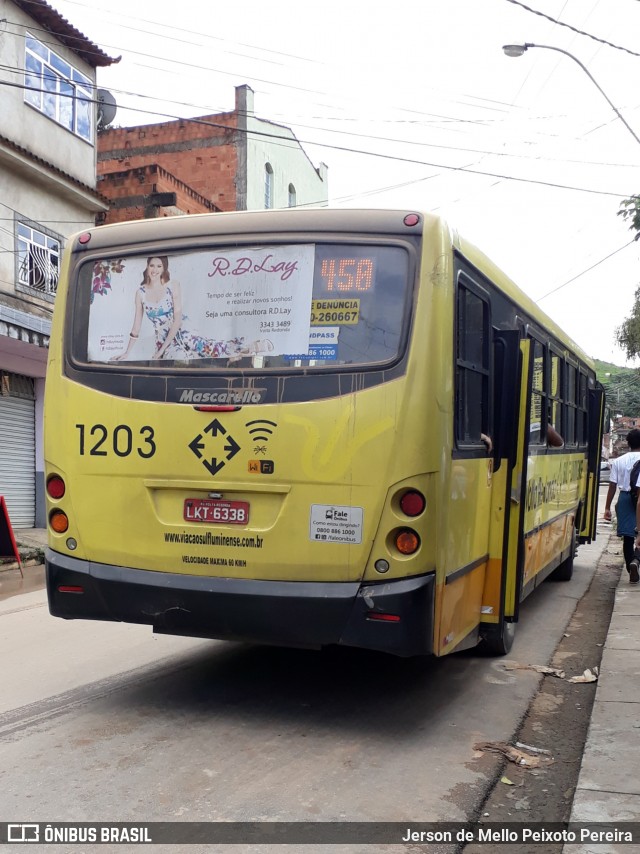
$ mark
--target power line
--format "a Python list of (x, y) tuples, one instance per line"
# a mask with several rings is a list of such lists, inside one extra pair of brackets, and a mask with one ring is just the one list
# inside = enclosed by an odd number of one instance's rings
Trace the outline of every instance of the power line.
[[(325, 127), (321, 130), (326, 133), (343, 135), (348, 137), (430, 148), (504, 158), (513, 158), (523, 160), (534, 160), (539, 162), (560, 163), (572, 163), (578, 165), (601, 166), (609, 168), (638, 168), (634, 165), (596, 161), (551, 158), (534, 155), (522, 154), (503, 151), (495, 151), (471, 148), (446, 144), (404, 139), (347, 131)], [(124, 90), (110, 89), (112, 93), (141, 98), (145, 100), (159, 100), (154, 97)], [(212, 108), (186, 102), (163, 99), (164, 103), (203, 110)], [(0, 68), (12, 73), (19, 75), (27, 73), (26, 69), (0, 64)], [(318, 130), (316, 126), (296, 123), (296, 127), (301, 127), (307, 130)], [(143, 111), (133, 107), (122, 107), (122, 110)], [(98, 90), (98, 85), (91, 85), (91, 89)], [(217, 108), (216, 112), (223, 113), (224, 111)], [(19, 88), (24, 84), (14, 84)], [(74, 97), (72, 94), (65, 97)]]
[[(299, 143), (337, 151), (374, 157), (382, 159), (471, 174), (519, 182), (608, 196), (619, 198), (626, 198), (627, 194), (581, 187), (515, 176), (506, 175), (499, 173), (471, 169), (467, 167), (454, 166), (411, 158), (343, 146), (306, 139), (297, 139)], [(162, 115), (167, 118), (206, 125), (213, 127), (228, 129), (228, 126), (195, 118), (188, 119), (165, 112), (161, 113), (144, 110), (135, 111), (156, 116)], [(249, 135), (280, 140), (284, 138), (280, 135), (252, 129), (245, 132)]]
[[(189, 62), (182, 60), (176, 60), (160, 57), (147, 53), (129, 48), (126, 48), (127, 52), (131, 55), (151, 59), (159, 59), (170, 64), (182, 66), (188, 68), (196, 69), (200, 72), (207, 71), (216, 71), (219, 69), (211, 68), (205, 68), (201, 63)], [(274, 81), (253, 77), (257, 82), (264, 83), (274, 86), (280, 86), (287, 89), (292, 89), (307, 94), (321, 94), (317, 90), (307, 89), (293, 84), (281, 83)], [(31, 26), (28, 31), (32, 32), (45, 33), (48, 35), (58, 36), (54, 31)], [(23, 28), (23, 24), (19, 22), (9, 20), (5, 18), (4, 23), (17, 27)], [(47, 42), (43, 39), (38, 39), (44, 44), (52, 45), (58, 48), (59, 42)], [(109, 50), (119, 50), (118, 46), (110, 45), (103, 46)], [(18, 31), (10, 34), (16, 36), (23, 36), (22, 32)], [(87, 49), (85, 52), (89, 54), (92, 52)], [(223, 73), (232, 74), (229, 72), (221, 72)], [(79, 41), (82, 39), (78, 38), (75, 40)], [(93, 52), (98, 55), (97, 51)]]
[[(131, 29), (149, 35), (148, 30), (142, 30), (122, 24), (122, 18), (169, 29), (173, 32), (180, 32), (204, 37), (220, 42), (227, 42), (227, 39), (184, 28), (166, 24), (132, 15), (123, 15), (117, 14), (117, 28)], [(318, 61), (309, 58), (248, 43), (236, 42), (239, 46), (298, 60), (304, 62), (316, 64), (323, 64)], [(68, 4), (95, 11), (106, 12), (113, 16), (112, 10), (85, 4), (71, 0), (67, 0)], [(169, 36), (162, 36), (170, 40), (179, 40)], [(256, 57), (247, 57), (243, 54), (237, 54), (242, 57), (254, 59)]]
[(589, 267), (559, 286), (550, 291), (546, 294), (536, 299), (536, 301), (539, 302), (547, 297), (563, 288), (574, 281), (592, 270), (596, 267), (634, 243), (635, 243), (635, 239), (612, 252)]
[[(297, 143), (336, 151), (367, 156), (397, 162), (423, 166), (457, 172), (495, 178), (530, 184), (625, 199), (627, 194), (589, 188), (480, 170), (476, 170), (462, 166), (455, 166), (393, 155), (311, 140), (294, 138)], [(187, 118), (169, 113), (123, 107), (123, 109), (137, 112), (225, 130), (229, 131), (229, 126), (199, 118)], [(293, 141), (281, 135), (253, 129), (233, 128), (237, 132), (277, 141), (272, 144), (290, 148)], [(38, 87), (4, 81), (0, 81), (0, 85), (32, 91), (43, 91)], [(82, 98), (86, 102), (99, 103), (96, 99)], [(58, 97), (77, 97), (64, 93), (58, 93)]]
[[(513, 154), (505, 152), (487, 152), (480, 150), (435, 143), (430, 143), (407, 140), (397, 140), (392, 138), (378, 137), (372, 135), (362, 134), (355, 134), (350, 132), (349, 135), (367, 139), (380, 139), (385, 141), (396, 142), (405, 144), (432, 147), (448, 150), (457, 150), (466, 152), (486, 154), (499, 157), (516, 157), (524, 159), (541, 159), (538, 157), (531, 157), (527, 155)], [(435, 115), (436, 119), (451, 121), (464, 124), (478, 124), (477, 120), (462, 119), (448, 116), (440, 116), (433, 114), (420, 113), (420, 115)], [(126, 94), (133, 97), (142, 98), (146, 100), (160, 100), (154, 97), (120, 90), (120, 94)], [(153, 112), (131, 107), (122, 107), (122, 109), (137, 112), (143, 112), (154, 115), (168, 115), (170, 114)], [(176, 101), (168, 101), (163, 98), (163, 103), (169, 103), (178, 104), (185, 107), (194, 105)], [(193, 67), (193, 63), (186, 63), (175, 60), (164, 60), (177, 64)], [(322, 128), (326, 133), (342, 133), (343, 131), (337, 130), (330, 128)], [(557, 161), (560, 162), (572, 162), (589, 164), (589, 161)], [(301, 127), (316, 129), (312, 126), (296, 124)], [(273, 85), (286, 85), (275, 83), (272, 81), (260, 81), (270, 83)], [(9, 21), (8, 23), (18, 26), (16, 22)], [(3, 66), (13, 72), (14, 68)], [(14, 35), (20, 36), (22, 33), (14, 33)], [(225, 112), (217, 108), (213, 108), (220, 112)], [(302, 90), (307, 92), (316, 90)], [(202, 70), (199, 64), (197, 69)], [(151, 56), (148, 54), (140, 54), (146, 56)], [(32, 30), (38, 31), (37, 27)], [(41, 30), (39, 32), (49, 32)], [(44, 44), (54, 44), (50, 42)], [(548, 157), (543, 159), (550, 160)]]
[[(131, 54), (145, 57), (188, 68), (197, 68), (198, 72), (208, 70), (228, 76), (236, 76), (233, 72), (222, 71), (218, 68), (204, 68), (200, 62), (196, 64), (174, 59), (170, 59), (115, 46), (108, 46), (113, 49), (127, 51)], [(422, 116), (429, 116), (440, 121), (452, 122), (464, 125), (482, 125), (489, 119), (471, 119), (423, 112), (401, 107), (402, 111), (416, 114)], [(462, 93), (462, 97), (483, 102), (482, 109), (497, 109), (492, 105), (497, 104), (501, 107), (511, 107), (512, 105), (508, 103), (480, 97), (474, 94), (468, 94)], [(252, 77), (255, 81), (273, 86), (300, 89), (300, 87), (294, 87), (275, 81)], [(132, 65), (137, 65), (157, 72), (172, 73), (168, 70), (154, 65), (149, 65), (133, 61)], [(328, 94), (315, 89), (301, 89), (303, 92), (318, 95), (324, 95)], [(49, 35), (50, 31), (32, 27), (32, 31)], [(51, 46), (57, 46), (57, 42), (48, 42), (42, 38), (42, 43)], [(19, 27), (20, 23), (4, 19), (6, 23)], [(168, 101), (164, 98), (160, 99), (165, 103), (183, 103)], [(469, 105), (463, 101), (455, 101), (466, 107)], [(23, 34), (19, 31), (12, 34), (19, 37)], [(126, 93), (147, 98), (150, 96), (137, 95), (133, 93)], [(216, 38), (207, 34), (206, 38)], [(217, 112), (225, 112), (217, 108)], [(157, 26), (166, 26), (161, 23)], [(486, 107), (487, 103), (493, 106)]]
[[(228, 76), (237, 76), (232, 72), (222, 71), (218, 68), (204, 68), (201, 63), (196, 64), (175, 59), (171, 59), (128, 49), (113, 47), (117, 50), (124, 50), (131, 54), (187, 68), (196, 68), (199, 72), (206, 71), (211, 71)], [(402, 110), (424, 116), (430, 116), (436, 119), (465, 124), (481, 124), (481, 120), (476, 120), (429, 113), (401, 108)], [(328, 93), (313, 89), (304, 89), (275, 81), (252, 77), (254, 81), (267, 84), (271, 86), (298, 89), (306, 94), (323, 95)], [(44, 34), (39, 40), (44, 44), (51, 47), (58, 47), (58, 42), (47, 41), (44, 36), (51, 35), (52, 31), (31, 27), (30, 32)], [(144, 68), (148, 68), (156, 72), (173, 73), (169, 70), (156, 66), (133, 61), (132, 64)], [(3, 19), (5, 23), (21, 28), (11, 34), (18, 37), (24, 37), (20, 23)], [(485, 101), (489, 99), (479, 98), (474, 95), (463, 96)], [(145, 98), (151, 97), (132, 93), (125, 93)], [(168, 101), (163, 98), (161, 100), (166, 103), (181, 103)], [(225, 112), (217, 107), (216, 112)], [(484, 105), (483, 110), (488, 108)]]
[(507, 1), (524, 9), (538, 16), (542, 17), (559, 26), (567, 28), (576, 33), (587, 37), (602, 44), (627, 53), (640, 58), (640, 53), (635, 52), (627, 48), (615, 44), (586, 32), (579, 29), (569, 24), (563, 22), (538, 10), (533, 9), (518, 0), (507, 0)]

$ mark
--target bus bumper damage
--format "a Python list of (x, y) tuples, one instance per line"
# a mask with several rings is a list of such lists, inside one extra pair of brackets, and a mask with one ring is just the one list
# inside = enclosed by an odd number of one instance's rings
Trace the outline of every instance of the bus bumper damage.
[(267, 581), (187, 575), (143, 570), (79, 560), (47, 549), (45, 555), (47, 586), (50, 614), (67, 619), (86, 619), (148, 624), (158, 633), (314, 648), (335, 644), (381, 651), (401, 656), (431, 654), (434, 622), (435, 575), (431, 573), (415, 577), (376, 583)]

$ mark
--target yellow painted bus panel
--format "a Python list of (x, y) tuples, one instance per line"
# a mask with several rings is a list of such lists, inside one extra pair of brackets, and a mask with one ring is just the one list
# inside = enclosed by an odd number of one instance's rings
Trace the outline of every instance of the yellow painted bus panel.
[(532, 578), (551, 564), (555, 557), (561, 553), (570, 545), (574, 523), (574, 516), (561, 516), (543, 528), (529, 535), (525, 539), (524, 584), (528, 583)]
[[(91, 534), (90, 552), (100, 551), (102, 562), (177, 573), (280, 579), (299, 578), (303, 566), (306, 580), (354, 580), (362, 577), (376, 533), (384, 540), (390, 531), (410, 521), (389, 518), (379, 526), (388, 493), (379, 485), (396, 481), (397, 474), (413, 471), (415, 446), (402, 451), (394, 446), (398, 417), (410, 423), (412, 414), (404, 411), (400, 398), (403, 380), (383, 386), (385, 405), (381, 408), (379, 390), (363, 391), (350, 397), (298, 404), (294, 407), (262, 406), (260, 416), (278, 424), (268, 442), (269, 473), (251, 472), (252, 463), (265, 461), (246, 429), (252, 412), (197, 412), (191, 407), (149, 403), (141, 408), (138, 402), (101, 395), (74, 383), (65, 384), (69, 400), (48, 406), (48, 436), (55, 436), (56, 454), (47, 446), (48, 471), (61, 473), (71, 486), (61, 503), (72, 523), (64, 535), (51, 534), (55, 549), (65, 552), (69, 535), (77, 541), (74, 558), (88, 557), (85, 532)], [(211, 493), (223, 493), (226, 499), (250, 503), (249, 525), (208, 525), (183, 520), (186, 499), (205, 498)], [(421, 553), (401, 560), (393, 568), (390, 576), (419, 574), (435, 567), (435, 494), (433, 489), (424, 515), (414, 523), (425, 545)], [(312, 522), (313, 508), (354, 508), (362, 513), (352, 543), (323, 540), (322, 525)], [(204, 464), (223, 465), (213, 478)], [(53, 464), (57, 458), (68, 460), (64, 472)], [(414, 477), (414, 488), (423, 483)], [(96, 491), (100, 513), (96, 514)]]
[(480, 621), (480, 605), (485, 582), (485, 570), (486, 564), (481, 564), (472, 571), (442, 586), (438, 592), (441, 598), (441, 606), (438, 624), (436, 654), (440, 655), (445, 654), (457, 646), (472, 632), (477, 629)]

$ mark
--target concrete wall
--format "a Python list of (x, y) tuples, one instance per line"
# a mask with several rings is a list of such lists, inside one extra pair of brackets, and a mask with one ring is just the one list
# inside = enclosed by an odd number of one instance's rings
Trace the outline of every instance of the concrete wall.
[[(87, 142), (24, 102), (25, 90), (19, 87), (2, 85), (2, 115), (0, 119), (0, 133), (88, 186), (95, 188), (96, 156), (94, 144)], [(2, 65), (0, 69), (0, 81), (24, 85), (24, 77), (9, 69), (23, 69), (25, 65), (25, 35), (27, 31), (95, 83), (96, 79), (95, 70), (47, 32), (43, 32), (38, 25), (15, 5), (5, 0), (0, 0), (0, 19), (5, 18), (18, 24), (2, 28), (0, 44), (2, 48)]]
[[(94, 224), (94, 217), (87, 208), (66, 198), (55, 195), (46, 183), (38, 183), (38, 174), (35, 169), (29, 177), (15, 172), (10, 173), (6, 164), (0, 161), (0, 216), (4, 225), (0, 232), (0, 293), (15, 295), (17, 299), (23, 300), (14, 287), (16, 258), (14, 217), (16, 212), (34, 222), (43, 226), (63, 238)], [(26, 307), (23, 302), (20, 309), (31, 311), (41, 316), (50, 316), (51, 304), (45, 300), (29, 294), (29, 299), (33, 306)]]

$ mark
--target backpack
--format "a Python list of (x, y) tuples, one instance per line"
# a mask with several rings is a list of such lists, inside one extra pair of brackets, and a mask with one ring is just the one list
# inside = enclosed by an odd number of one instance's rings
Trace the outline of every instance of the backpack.
[(634, 463), (630, 473), (630, 496), (634, 507), (637, 506), (639, 489), (639, 485), (638, 482), (640, 478), (640, 459)]

